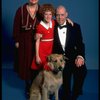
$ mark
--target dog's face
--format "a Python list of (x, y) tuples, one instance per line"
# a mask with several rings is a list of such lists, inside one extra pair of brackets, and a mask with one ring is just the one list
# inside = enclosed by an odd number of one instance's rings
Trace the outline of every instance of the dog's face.
[(48, 56), (48, 62), (49, 66), (52, 70), (56, 72), (63, 71), (65, 64), (65, 59), (64, 55), (58, 54), (52, 54)]

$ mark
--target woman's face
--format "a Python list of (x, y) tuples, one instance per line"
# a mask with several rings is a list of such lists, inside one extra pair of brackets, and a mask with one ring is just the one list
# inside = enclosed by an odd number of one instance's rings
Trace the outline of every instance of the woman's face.
[(33, 4), (37, 4), (39, 0), (29, 0), (29, 3)]
[(44, 14), (44, 19), (48, 24), (52, 19), (52, 12), (50, 11), (45, 11)]

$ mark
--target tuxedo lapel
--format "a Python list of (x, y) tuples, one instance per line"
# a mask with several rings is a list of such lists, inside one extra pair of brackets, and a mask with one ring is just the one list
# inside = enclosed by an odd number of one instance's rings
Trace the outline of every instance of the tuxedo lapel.
[[(65, 26), (67, 27), (66, 36), (65, 49), (66, 52), (67, 45), (69, 41), (72, 29), (70, 25), (68, 24)], [(56, 44), (59, 44), (59, 50), (60, 48), (63, 52), (63, 50), (60, 40), (58, 32), (58, 26), (56, 26), (55, 29), (55, 36), (56, 40), (55, 38)]]
[(58, 33), (58, 29), (56, 25), (55, 32), (56, 43), (58, 43), (60, 47), (61, 48), (58, 48), (63, 50), (62, 46), (61, 45), (60, 39)]
[(67, 34), (66, 39), (65, 50), (67, 45), (68, 44), (70, 32), (70, 28), (67, 24), (67, 27), (66, 36)]
[(58, 29), (56, 27), (56, 33), (55, 31), (56, 35), (57, 40), (58, 38), (58, 43), (61, 44), (60, 39), (58, 33)]

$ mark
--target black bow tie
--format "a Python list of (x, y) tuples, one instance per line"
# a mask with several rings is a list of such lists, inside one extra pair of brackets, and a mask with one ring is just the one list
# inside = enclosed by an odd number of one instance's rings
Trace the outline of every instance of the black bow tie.
[(67, 28), (67, 25), (63, 25), (63, 26), (60, 25), (58, 26), (61, 30), (63, 28)]

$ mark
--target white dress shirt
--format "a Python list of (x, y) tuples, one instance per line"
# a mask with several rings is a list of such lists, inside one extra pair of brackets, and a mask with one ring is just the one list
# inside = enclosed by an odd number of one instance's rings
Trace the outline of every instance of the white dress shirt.
[[(67, 31), (67, 27), (65, 27), (61, 29), (58, 27), (58, 33), (61, 44), (64, 51), (65, 51), (66, 38)], [(63, 25), (60, 26), (66, 25), (66, 20)]]
[[(58, 27), (58, 33), (61, 44), (64, 51), (65, 51), (66, 40), (67, 36), (67, 27), (65, 27), (61, 29)], [(77, 58), (79, 58), (83, 59), (84, 62), (84, 58), (80, 55), (78, 55)], [(62, 26), (66, 25), (66, 20), (63, 25), (60, 26)]]

